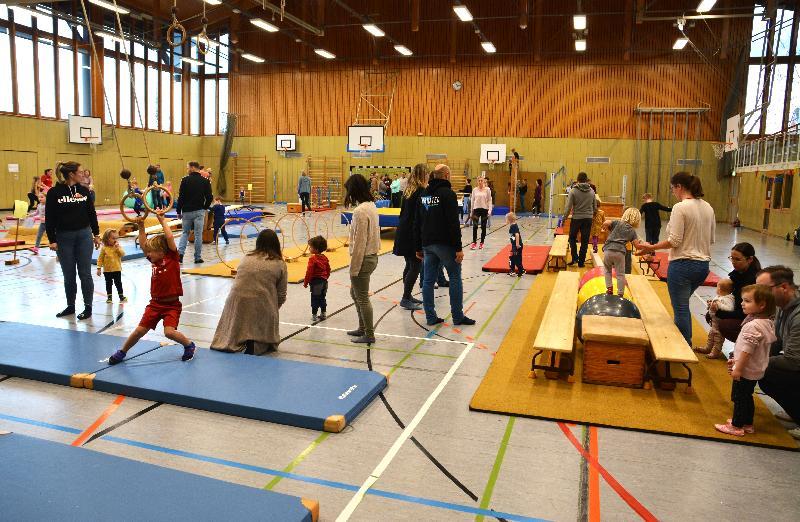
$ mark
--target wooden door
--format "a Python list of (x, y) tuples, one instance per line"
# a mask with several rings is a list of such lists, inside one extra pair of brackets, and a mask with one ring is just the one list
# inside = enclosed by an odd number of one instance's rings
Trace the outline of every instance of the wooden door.
[(762, 231), (766, 232), (768, 230), (772, 197), (772, 195), (774, 180), (773, 178), (767, 178), (767, 183), (765, 192), (764, 211), (763, 216)]

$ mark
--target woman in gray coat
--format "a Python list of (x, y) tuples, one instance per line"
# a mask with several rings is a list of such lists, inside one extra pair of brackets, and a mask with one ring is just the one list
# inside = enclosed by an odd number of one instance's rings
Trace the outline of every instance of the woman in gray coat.
[(257, 237), (255, 249), (243, 258), (238, 268), (234, 284), (228, 296), (211, 344), (211, 349), (228, 352), (241, 352), (258, 355), (274, 351), (280, 341), (279, 326), (279, 308), (286, 302), (287, 288), (287, 266), (282, 257), (279, 239), (273, 230), (265, 229)]

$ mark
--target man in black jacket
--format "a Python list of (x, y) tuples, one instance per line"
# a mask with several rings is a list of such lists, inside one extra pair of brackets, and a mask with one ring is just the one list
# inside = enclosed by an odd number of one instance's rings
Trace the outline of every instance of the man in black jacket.
[(202, 263), (202, 239), (206, 214), (212, 200), (212, 191), (210, 182), (201, 175), (199, 162), (189, 162), (189, 174), (183, 178), (180, 185), (176, 208), (178, 217), (182, 219), (182, 233), (179, 245), (179, 256), (182, 263), (190, 232), (194, 231), (195, 236), (194, 243), (194, 257), (195, 263)]
[(461, 275), (461, 264), (463, 257), (461, 242), (461, 230), (457, 199), (449, 181), (450, 171), (448, 165), (438, 164), (433, 173), (433, 178), (421, 197), (418, 209), (418, 217), (415, 223), (414, 238), (418, 258), (423, 259), (423, 305), (428, 325), (440, 324), (444, 320), (436, 315), (434, 299), (434, 285), (441, 265), (447, 270), (449, 278), (449, 291), (451, 311), (454, 325), (472, 325), (476, 322), (463, 314), (463, 293)]

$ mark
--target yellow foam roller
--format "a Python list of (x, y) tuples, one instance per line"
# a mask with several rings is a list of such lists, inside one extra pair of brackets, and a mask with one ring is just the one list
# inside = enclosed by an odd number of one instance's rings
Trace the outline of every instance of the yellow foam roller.
[[(578, 294), (578, 310), (582, 306), (584, 302), (593, 296), (605, 293), (607, 289), (604, 276), (600, 276), (591, 279), (582, 286)], [(626, 287), (623, 297), (631, 301), (632, 299), (629, 289)], [(616, 277), (612, 281), (613, 290), (616, 295), (617, 293), (617, 288)]]

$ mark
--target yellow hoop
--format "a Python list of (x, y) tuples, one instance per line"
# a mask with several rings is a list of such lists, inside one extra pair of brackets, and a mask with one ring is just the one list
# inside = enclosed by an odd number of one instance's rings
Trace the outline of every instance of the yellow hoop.
[(249, 219), (235, 218), (228, 218), (231, 219), (238, 219), (242, 221), (242, 227), (240, 231), (240, 248), (243, 255), (247, 255), (244, 249), (244, 243), (247, 238), (245, 234), (245, 227), (249, 224), (253, 225), (253, 226), (258, 233), (262, 230), (257, 225), (257, 220), (262, 219), (259, 217), (254, 217)]
[[(217, 255), (221, 263), (225, 265), (226, 267), (230, 269), (231, 275), (236, 275), (238, 270), (226, 262), (226, 261), (222, 256), (219, 249), (219, 241), (217, 236), (217, 240), (215, 243), (215, 247)], [(231, 222), (240, 218), (227, 218), (220, 229), (225, 228), (225, 226)], [(241, 246), (241, 240), (240, 243)]]
[[(172, 23), (169, 27), (167, 31), (167, 41), (173, 48), (182, 46), (185, 42), (187, 33), (183, 25), (174, 17)], [(181, 35), (180, 41), (176, 43), (172, 37), (175, 31), (180, 31)]]
[[(198, 34), (196, 38), (197, 40), (197, 46), (198, 52), (205, 56), (211, 48), (211, 43), (209, 38), (204, 30)], [(204, 47), (199, 44), (201, 44), (201, 40), (205, 40)]]
[[(165, 186), (155, 183), (147, 188), (143, 193), (141, 197), (142, 197), (143, 204), (146, 210), (155, 214), (160, 215), (164, 215), (173, 208), (174, 199), (171, 193)], [(169, 195), (169, 203), (168, 207), (161, 209), (154, 209), (150, 207), (147, 201), (147, 195), (152, 189), (157, 189), (162, 190)]]
[(123, 219), (131, 223), (136, 224), (143, 222), (147, 217), (151, 211), (150, 211), (145, 202), (145, 211), (144, 216), (138, 216), (135, 218), (130, 218), (126, 212), (125, 201), (130, 198), (143, 200), (144, 194), (137, 194), (130, 189), (123, 197), (120, 203), (120, 211), (122, 215)]
[(309, 236), (310, 232), (307, 222), (302, 218), (296, 214), (286, 214), (276, 221), (276, 233), (277, 233), (280, 228), (281, 237), (282, 254), (285, 249), (285, 245), (286, 235), (283, 228), (279, 227), (282, 220), (289, 218), (291, 218), (295, 221), (292, 222), (291, 229), (292, 240), (294, 244), (301, 251), (297, 256), (292, 257), (284, 255), (284, 261), (291, 262), (307, 255), (309, 246), (306, 240), (305, 246), (301, 248), (298, 243), (295, 236), (295, 226), (298, 220), (302, 222), (306, 229), (306, 235)]

